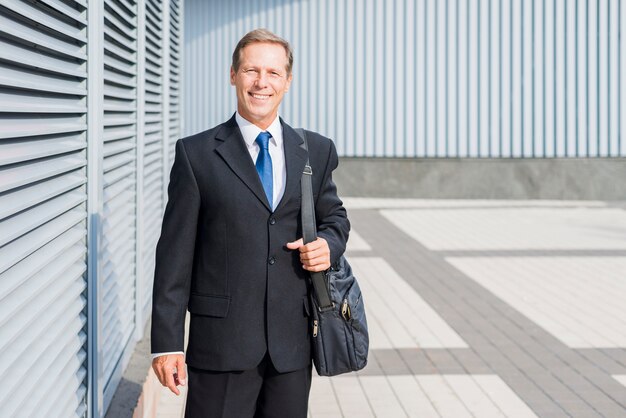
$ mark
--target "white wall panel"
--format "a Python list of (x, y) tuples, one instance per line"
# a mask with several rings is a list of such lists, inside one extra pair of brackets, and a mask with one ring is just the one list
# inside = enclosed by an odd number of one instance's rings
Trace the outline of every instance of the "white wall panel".
[(86, 319), (86, 159), (87, 63), (86, 8), (79, 3), (3, 1), (0, 7), (0, 187), (0, 353), (4, 360), (0, 372), (4, 390), (0, 394), (0, 410), (3, 416), (83, 416), (87, 408)]
[(180, 135), (180, 107), (182, 2), (154, 0), (139, 4), (131, 0), (58, 0), (32, 1), (8, 0), (0, 2), (0, 231), (0, 353), (6, 361), (0, 367), (0, 375), (7, 387), (0, 395), (0, 415), (32, 417), (104, 416), (150, 312), (155, 246), (159, 234), (166, 183), (174, 142)]
[(182, 52), (183, 54), (182, 29), (183, 6), (181, 0), (169, 0), (169, 31), (168, 35), (169, 39), (169, 100), (168, 106), (169, 122), (169, 141), (168, 145), (169, 157), (169, 165), (173, 164), (175, 151), (175, 146), (176, 140), (180, 138), (182, 123), (181, 117), (182, 111), (181, 90)]
[[(104, 404), (106, 409), (113, 395), (125, 366), (122, 360), (135, 328), (135, 311), (136, 237), (136, 210), (137, 80), (137, 5), (133, 2), (117, 0), (106, 0), (104, 6), (104, 118), (102, 177), (103, 182), (102, 245), (100, 254), (102, 266), (101, 286), (103, 363), (104, 385)], [(145, 119), (152, 121), (149, 114)]]
[(227, 120), (235, 110), (235, 94), (228, 81), (231, 54), (239, 38), (254, 27), (266, 27), (289, 40), (295, 48), (294, 82), (282, 105), (281, 114), (293, 126), (305, 126), (333, 138), (342, 156), (449, 157), (586, 157), (625, 156), (624, 104), (626, 96), (623, 80), (625, 47), (619, 36), (626, 28), (625, 8), (620, 0), (559, 1), (543, 0), (385, 0), (269, 0), (265, 2), (238, 0), (230, 2), (186, 0), (186, 77), (193, 81), (185, 85), (186, 136)]
[[(143, 69), (145, 75), (141, 89), (143, 89), (143, 140), (140, 144), (141, 159), (141, 189), (138, 195), (141, 218), (138, 223), (142, 233), (142, 245), (140, 249), (141, 276), (138, 281), (138, 301), (143, 323), (150, 317), (155, 260), (154, 254), (159, 234), (164, 202), (164, 155), (166, 143), (163, 130), (164, 122), (164, 100), (163, 71), (164, 63), (163, 38), (164, 34), (163, 13), (163, 5), (158, 0), (150, 0), (145, 2), (142, 12), (144, 13), (145, 27), (140, 36), (144, 36), (145, 50)], [(142, 331), (145, 323), (140, 324)]]

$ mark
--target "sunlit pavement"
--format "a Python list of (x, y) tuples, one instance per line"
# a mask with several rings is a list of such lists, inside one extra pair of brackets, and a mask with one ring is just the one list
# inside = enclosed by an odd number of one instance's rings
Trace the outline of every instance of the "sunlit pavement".
[[(347, 255), (360, 282), (366, 304), (371, 340), (369, 365), (360, 373), (332, 378), (314, 377), (310, 400), (310, 417), (568, 417), (626, 417), (626, 209), (626, 205), (587, 201), (533, 201), (374, 199), (350, 198), (345, 201), (353, 227)], [(155, 410), (158, 417), (181, 417), (184, 409), (184, 398), (163, 393)]]

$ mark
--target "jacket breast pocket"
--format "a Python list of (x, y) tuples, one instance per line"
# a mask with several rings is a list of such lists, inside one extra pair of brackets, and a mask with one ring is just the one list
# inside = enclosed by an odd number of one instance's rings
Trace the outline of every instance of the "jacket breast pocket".
[(221, 318), (227, 317), (231, 300), (231, 296), (213, 295), (206, 295), (191, 293), (188, 306), (189, 313), (200, 315)]

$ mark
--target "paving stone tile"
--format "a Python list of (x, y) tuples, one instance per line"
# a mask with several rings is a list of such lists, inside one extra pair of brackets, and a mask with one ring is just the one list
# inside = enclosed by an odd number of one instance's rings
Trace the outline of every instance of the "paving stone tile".
[(389, 382), (392, 387), (404, 410), (409, 417), (437, 417), (438, 414), (431, 402), (426, 395), (417, 378), (413, 376), (394, 376), (389, 378)]
[(586, 403), (566, 400), (559, 400), (555, 400), (558, 402), (562, 409), (572, 416), (577, 417), (597, 417), (601, 416), (600, 412), (592, 408), (588, 405)]
[(448, 350), (427, 350), (425, 352), (440, 374), (445, 374), (464, 373), (464, 370), (462, 366), (451, 354)]
[(583, 360), (582, 361), (593, 364), (608, 373), (617, 374), (626, 373), (626, 367), (617, 361), (615, 359), (608, 350), (596, 349), (578, 349), (577, 352)]
[(388, 378), (381, 376), (370, 376), (358, 378), (365, 394), (367, 396), (368, 402), (375, 416), (404, 417), (406, 414), (400, 400), (394, 392)]
[(481, 374), (493, 374), (493, 369), (486, 364), (473, 350), (469, 349), (449, 349), (451, 354), (463, 367), (468, 374), (472, 374), (476, 375)]
[(608, 355), (621, 365), (626, 368), (626, 348), (620, 348), (618, 349), (603, 349), (602, 351)]
[(343, 415), (346, 417), (373, 417), (375, 416), (368, 399), (360, 383), (361, 377), (352, 376), (348, 376), (340, 379), (331, 379), (332, 387)]
[(405, 363), (413, 374), (434, 374), (438, 371), (436, 367), (432, 362), (429, 356), (427, 356), (425, 350), (415, 349), (417, 350), (402, 349), (397, 350), (403, 359)]
[(368, 252), (372, 250), (371, 247), (353, 227), (350, 232), (346, 250), (351, 252), (356, 251), (366, 251)]
[(540, 418), (572, 418), (564, 411), (562, 409), (552, 405), (548, 406), (542, 407), (541, 408), (537, 407), (532, 408), (533, 412)]
[(563, 209), (534, 207), (536, 208), (452, 209), (446, 210), (428, 209), (420, 210), (408, 209), (382, 210), (381, 214), (397, 228), (401, 229), (430, 250), (447, 250), (470, 249), (478, 250), (519, 249), (626, 249), (626, 241), (621, 239), (615, 234), (587, 234), (583, 240), (580, 235), (586, 230), (596, 230), (622, 228), (626, 227), (626, 217), (623, 210), (615, 208), (595, 208)]
[(609, 357), (614, 361), (626, 372), (626, 348), (611, 349), (611, 348), (597, 350)]
[(442, 417), (456, 417), (463, 418), (472, 416), (470, 412), (459, 398), (452, 387), (451, 388), (442, 375), (431, 375), (429, 376), (420, 376), (419, 379), (420, 384), (433, 406)]
[(410, 370), (406, 363), (402, 358), (397, 350), (393, 349), (387, 349), (385, 350), (374, 350), (372, 353), (376, 359), (381, 369), (384, 374), (389, 375), (408, 374)]

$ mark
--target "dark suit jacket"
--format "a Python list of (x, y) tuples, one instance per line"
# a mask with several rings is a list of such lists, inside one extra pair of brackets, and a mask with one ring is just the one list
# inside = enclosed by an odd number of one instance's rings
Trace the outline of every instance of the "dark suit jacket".
[[(292, 128), (282, 121), (287, 176), (284, 196), (274, 211), (270, 210), (261, 182), (234, 117), (214, 128), (178, 141), (168, 189), (169, 196), (156, 253), (151, 340), (153, 352), (183, 351), (185, 313), (189, 309), (191, 320), (186, 360), (189, 365), (199, 368), (219, 371), (246, 370), (256, 367), (268, 351), (277, 371), (286, 372), (310, 365), (310, 331), (308, 326), (307, 273), (302, 269), (298, 251), (288, 250), (284, 245), (301, 237), (300, 205), (301, 201), (300, 181), (307, 153), (301, 146), (302, 140)], [(313, 187), (319, 236), (329, 243), (332, 263), (344, 252), (349, 230), (349, 222), (330, 175), (339, 162), (332, 140), (307, 131), (310, 161), (313, 171)]]

